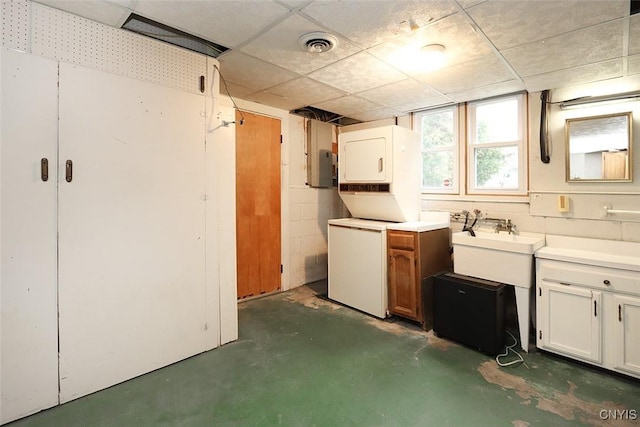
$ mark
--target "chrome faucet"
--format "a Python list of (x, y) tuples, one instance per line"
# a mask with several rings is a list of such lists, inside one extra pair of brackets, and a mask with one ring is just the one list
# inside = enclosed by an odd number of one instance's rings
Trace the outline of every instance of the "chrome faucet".
[(485, 221), (495, 222), (496, 224), (494, 228), (495, 233), (499, 233), (501, 231), (506, 231), (510, 234), (517, 234), (517, 229), (516, 225), (512, 223), (511, 219), (491, 218), (484, 218)]
[(504, 220), (500, 220), (497, 224), (495, 230), (496, 234), (497, 233), (501, 231), (506, 231), (510, 234), (517, 234), (517, 230), (516, 225), (512, 223), (511, 219), (508, 219)]

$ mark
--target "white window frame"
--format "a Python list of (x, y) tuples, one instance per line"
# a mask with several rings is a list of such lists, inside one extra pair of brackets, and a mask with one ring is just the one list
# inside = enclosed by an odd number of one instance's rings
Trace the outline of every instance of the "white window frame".
[[(414, 113), (415, 128), (420, 135), (421, 151), (421, 175), (420, 180), (423, 193), (436, 194), (460, 194), (460, 188), (461, 176), (459, 167), (460, 147), (459, 117), (459, 107), (456, 105), (449, 106), (422, 111)], [(445, 111), (451, 111), (453, 116), (453, 139), (452, 146), (448, 147), (438, 147), (426, 150), (422, 147), (422, 118), (427, 115), (440, 113)], [(424, 170), (422, 165), (425, 153), (447, 152), (445, 151), (452, 151), (453, 155), (453, 170), (452, 177), (453, 181), (451, 187), (447, 188), (435, 187), (422, 187)]]
[[(468, 139), (466, 144), (467, 156), (466, 154), (467, 166), (467, 194), (490, 195), (526, 195), (528, 190), (528, 159), (526, 93), (518, 93), (484, 100), (475, 101), (467, 103), (467, 135)], [(476, 148), (500, 148), (503, 147), (517, 147), (518, 153), (518, 187), (514, 189), (506, 189), (497, 187), (493, 188), (477, 188), (475, 184), (476, 180), (475, 159), (475, 152)], [(486, 142), (479, 144), (476, 143), (477, 138), (476, 131), (476, 111), (478, 106), (507, 101), (513, 99), (517, 100), (518, 110), (518, 136), (516, 140)]]

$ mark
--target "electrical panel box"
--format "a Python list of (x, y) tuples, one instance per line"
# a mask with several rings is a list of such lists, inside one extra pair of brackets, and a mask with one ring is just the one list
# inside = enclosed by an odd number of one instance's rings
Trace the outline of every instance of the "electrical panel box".
[(327, 188), (333, 186), (333, 155), (332, 148), (334, 132), (334, 128), (332, 124), (311, 119), (307, 123), (307, 175), (308, 185), (312, 187)]

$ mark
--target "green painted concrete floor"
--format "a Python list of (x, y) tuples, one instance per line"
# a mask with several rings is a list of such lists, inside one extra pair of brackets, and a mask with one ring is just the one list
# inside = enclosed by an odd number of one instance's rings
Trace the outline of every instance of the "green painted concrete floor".
[[(10, 427), (57, 426), (276, 426), (487, 426), (640, 425), (640, 381), (618, 376), (546, 354), (535, 352), (525, 355), (526, 364), (501, 369), (491, 357), (424, 332), (413, 323), (401, 321), (382, 321), (316, 297), (316, 291), (327, 285), (324, 281), (291, 291), (241, 303), (239, 307), (240, 336), (238, 341), (55, 408), (12, 423)], [(613, 414), (623, 414), (612, 422)]]

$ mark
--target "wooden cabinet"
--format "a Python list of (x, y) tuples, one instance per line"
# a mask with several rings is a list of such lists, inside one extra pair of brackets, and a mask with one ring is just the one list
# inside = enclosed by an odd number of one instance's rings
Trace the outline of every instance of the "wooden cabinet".
[(544, 259), (537, 259), (537, 287), (536, 291), (537, 305), (537, 346), (541, 349), (577, 359), (612, 370), (640, 378), (640, 288), (640, 272), (578, 263)]
[(438, 229), (420, 232), (416, 231), (387, 230), (388, 278), (389, 312), (396, 315), (420, 322), (426, 330), (431, 329), (432, 323), (432, 297), (433, 291), (432, 276), (440, 272), (450, 270), (451, 266), (449, 247), (449, 228)]

